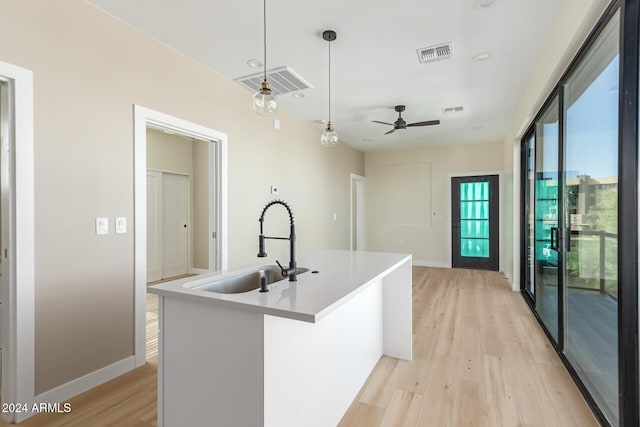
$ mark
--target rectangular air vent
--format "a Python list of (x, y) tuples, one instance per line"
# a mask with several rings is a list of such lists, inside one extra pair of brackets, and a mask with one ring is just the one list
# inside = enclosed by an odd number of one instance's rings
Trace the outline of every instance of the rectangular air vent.
[(443, 113), (443, 115), (448, 115), (459, 114), (463, 112), (464, 112), (464, 106), (458, 106), (454, 107), (446, 107), (442, 109)]
[(453, 43), (447, 43), (419, 49), (417, 51), (420, 63), (424, 64), (439, 61), (445, 59), (451, 58), (453, 55)]
[[(267, 80), (274, 95), (279, 95), (298, 91), (314, 87), (306, 81), (290, 68), (286, 66), (273, 69), (267, 71)], [(238, 83), (247, 88), (252, 92), (258, 91), (264, 78), (264, 72), (254, 74), (234, 79)]]

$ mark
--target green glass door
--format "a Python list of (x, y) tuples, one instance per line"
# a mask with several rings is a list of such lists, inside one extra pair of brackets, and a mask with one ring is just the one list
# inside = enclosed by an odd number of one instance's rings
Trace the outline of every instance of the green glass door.
[(497, 271), (499, 267), (498, 226), (498, 175), (488, 175), (486, 176), (458, 177), (452, 178), (452, 212), (453, 216), (452, 239), (452, 268), (468, 268), (493, 270)]

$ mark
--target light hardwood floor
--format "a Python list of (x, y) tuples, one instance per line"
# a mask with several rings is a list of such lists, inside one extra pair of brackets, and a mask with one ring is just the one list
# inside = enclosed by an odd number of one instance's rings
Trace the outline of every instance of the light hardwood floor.
[[(414, 360), (410, 362), (383, 357), (379, 362), (341, 422), (339, 427), (408, 426), (504, 426), (585, 427), (598, 425), (574, 384), (520, 295), (511, 291), (501, 274), (490, 272), (413, 267), (413, 304)], [(68, 414), (45, 414), (36, 416), (21, 425), (28, 427), (89, 426), (156, 426), (156, 365), (153, 359), (147, 365), (71, 400), (72, 412)], [(153, 316), (148, 316), (148, 321), (153, 322)]]

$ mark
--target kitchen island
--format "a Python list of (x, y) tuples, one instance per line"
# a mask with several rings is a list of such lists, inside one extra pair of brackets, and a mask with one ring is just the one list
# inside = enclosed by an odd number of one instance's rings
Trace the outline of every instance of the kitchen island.
[(324, 250), (304, 253), (299, 258), (299, 266), (309, 268), (292, 283), (285, 279), (268, 285), (269, 292), (262, 293), (257, 289), (241, 293), (219, 293), (206, 290), (209, 284), (258, 269), (259, 264), (242, 269), (212, 273), (150, 287), (148, 291), (159, 296), (158, 417), (158, 426), (330, 426), (338, 423), (382, 355), (412, 360), (411, 255), (354, 251)]

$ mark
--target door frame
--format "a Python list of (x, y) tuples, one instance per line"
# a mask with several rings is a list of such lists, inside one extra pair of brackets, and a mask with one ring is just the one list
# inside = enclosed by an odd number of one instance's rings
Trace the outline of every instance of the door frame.
[[(366, 245), (365, 234), (365, 229), (358, 229), (358, 222), (356, 217), (356, 224), (354, 224), (353, 211), (354, 197), (353, 186), (354, 182), (357, 185), (362, 187), (363, 194), (361, 199), (357, 198), (356, 202), (362, 200), (362, 204), (358, 203), (359, 208), (356, 212), (364, 212), (364, 207), (365, 203), (364, 198), (364, 193), (365, 177), (352, 173), (350, 175), (350, 250), (354, 251), (353, 231), (354, 233), (354, 226), (356, 230), (361, 232), (356, 234), (357, 240), (363, 243), (363, 246)], [(362, 248), (358, 247), (358, 250), (365, 250)], [(364, 222), (364, 215), (363, 220)]]
[(448, 222), (447, 227), (448, 233), (447, 240), (448, 246), (447, 251), (448, 255), (448, 268), (452, 268), (452, 251), (453, 213), (451, 208), (452, 204), (452, 178), (461, 178), (473, 176), (498, 175), (498, 213), (499, 217), (498, 222), (499, 226), (498, 235), (499, 248), (498, 261), (498, 272), (504, 272), (503, 256), (504, 246), (502, 241), (503, 235), (503, 226), (504, 216), (503, 209), (504, 189), (503, 172), (494, 170), (492, 171), (486, 171), (466, 172), (452, 173), (448, 175), (447, 186), (448, 202), (447, 206), (448, 212)]
[[(29, 404), (35, 403), (35, 284), (34, 185), (33, 74), (30, 70), (0, 61), (0, 79), (7, 83), (8, 97), (9, 138), (5, 146), (9, 151), (8, 161), (10, 170), (9, 198), (10, 208), (8, 215), (10, 234), (8, 248), (2, 248), (2, 252), (7, 249), (9, 277), (9, 285), (7, 299), (8, 310), (3, 310), (3, 349), (2, 372), (2, 390), (3, 402), (19, 402)], [(31, 413), (16, 413), (2, 412), (0, 416), (7, 422), (19, 422), (27, 418)]]
[(188, 136), (209, 142), (209, 172), (209, 184), (210, 192), (214, 192), (215, 197), (210, 197), (209, 206), (214, 215), (209, 215), (209, 236), (215, 229), (216, 237), (210, 239), (209, 263), (219, 269), (227, 269), (228, 257), (228, 238), (227, 234), (228, 224), (227, 208), (228, 204), (227, 183), (227, 134), (176, 117), (134, 104), (134, 268), (135, 312), (134, 354), (136, 367), (146, 364), (146, 270), (147, 266), (146, 229), (146, 181), (147, 163), (146, 159), (147, 145), (146, 131), (148, 126)]

